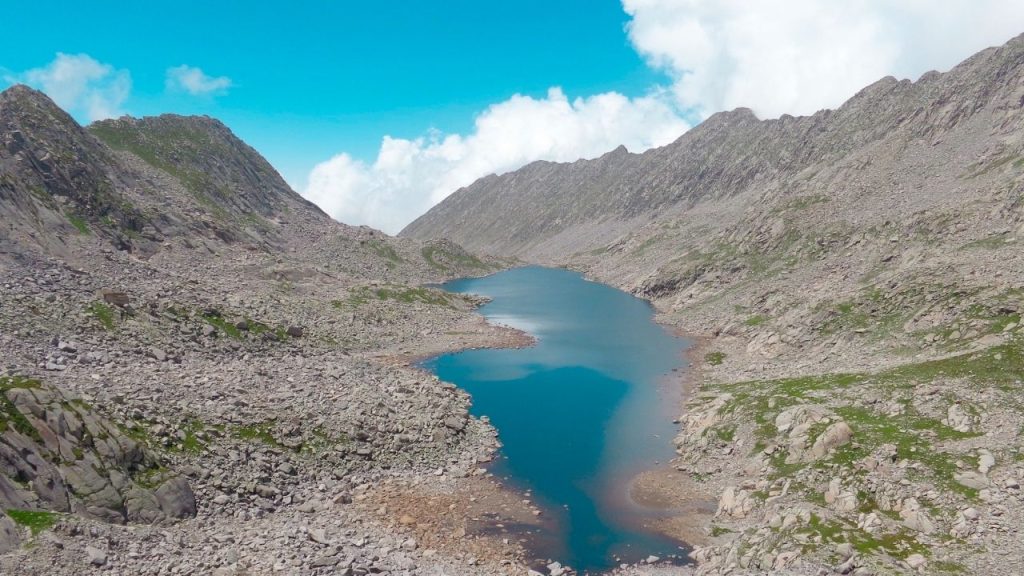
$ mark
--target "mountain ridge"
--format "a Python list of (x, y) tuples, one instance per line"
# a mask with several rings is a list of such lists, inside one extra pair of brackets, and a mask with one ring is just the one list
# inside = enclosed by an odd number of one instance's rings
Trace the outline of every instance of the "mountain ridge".
[[(413, 359), (461, 348), (521, 342), (521, 335), (486, 324), (472, 313), (480, 299), (453, 295), (422, 285), (491, 271), (508, 263), (472, 255), (453, 243), (395, 239), (373, 229), (339, 224), (293, 191), (267, 161), (216, 119), (173, 115), (109, 120), (82, 127), (43, 93), (17, 85), (0, 93), (0, 441), (0, 574), (78, 575), (94, 569), (126, 574), (320, 572), (339, 564), (348, 573), (409, 571), (487, 575), (505, 558), (518, 558), (515, 546), (494, 537), (474, 538), (479, 565), (469, 567), (452, 552), (429, 556), (402, 542), (431, 537), (435, 549), (456, 550), (462, 541), (437, 528), (440, 515), (424, 507), (418, 527), (378, 513), (386, 499), (436, 484), (440, 469), (452, 500), (503, 497), (499, 487), (472, 472), (497, 449), (492, 426), (468, 415), (468, 396), (412, 368)], [(511, 507), (527, 517), (531, 511), (516, 498)], [(359, 540), (341, 537), (359, 525)]]
[(477, 182), (450, 196), (400, 233), (411, 238), (448, 237), (474, 250), (572, 268), (649, 300), (668, 329), (693, 336), (700, 346), (689, 356), (693, 372), (671, 470), (649, 472), (637, 481), (636, 492), (670, 500), (687, 510), (688, 522), (654, 522), (666, 532), (695, 544), (696, 573), (1016, 574), (1024, 567), (1014, 556), (1024, 547), (1022, 494), (1024, 421), (1024, 251), (1024, 35), (982, 51), (945, 73), (928, 72), (914, 82), (886, 77), (866, 87), (837, 109), (761, 121), (742, 109), (713, 116), (665, 147), (629, 156), (608, 176), (599, 159), (569, 164), (537, 164)]
[[(953, 128), (987, 106), (1004, 84), (1020, 77), (1023, 39), (1019, 36), (1000, 48), (984, 50), (945, 73), (927, 72), (915, 82), (886, 77), (862, 89), (836, 110), (823, 110), (809, 116), (758, 120), (748, 108), (715, 114), (668, 145), (631, 156), (615, 178), (602, 179), (597, 162), (606, 157), (569, 164), (532, 164), (501, 176), (480, 181), (458, 191), (406, 227), (399, 235), (421, 238), (446, 236), (471, 248), (499, 253), (530, 254), (529, 244), (542, 244), (571, 226), (553, 224), (600, 218), (628, 219), (647, 213), (742, 192), (757, 178), (773, 178), (779, 171), (794, 175), (814, 162), (833, 162), (884, 138), (892, 131), (909, 131), (909, 139), (927, 138), (931, 132)], [(505, 224), (514, 230), (500, 237), (487, 234), (507, 212), (518, 216)], [(969, 101), (968, 108), (947, 109), (946, 102)], [(587, 187), (592, 201), (579, 198), (580, 181)], [(493, 210), (470, 210), (469, 203), (481, 206), (494, 206)], [(524, 206), (513, 205), (506, 199), (522, 197)], [(468, 223), (465, 215), (472, 212), (476, 223)]]

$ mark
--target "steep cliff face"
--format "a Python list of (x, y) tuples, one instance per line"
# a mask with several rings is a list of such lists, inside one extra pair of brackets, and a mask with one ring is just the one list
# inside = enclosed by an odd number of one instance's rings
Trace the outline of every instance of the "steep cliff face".
[[(642, 224), (702, 205), (722, 204), (739, 197), (749, 206), (795, 195), (794, 190), (830, 187), (837, 168), (856, 160), (871, 179), (880, 180), (879, 162), (897, 168), (889, 183), (914, 188), (937, 175), (955, 176), (964, 169), (963, 162), (980, 164), (1019, 152), (1021, 78), (1024, 73), (1024, 39), (1016, 38), (1001, 48), (985, 50), (944, 74), (930, 72), (915, 82), (885, 78), (862, 90), (837, 110), (824, 110), (811, 116), (760, 121), (747, 109), (716, 114), (668, 146), (633, 155), (621, 148), (597, 159), (565, 164), (538, 162), (502, 176), (490, 176), (460, 190), (408, 226), (401, 235), (417, 238), (447, 237), (470, 248), (510, 254), (544, 257), (596, 249)], [(915, 159), (932, 146), (952, 161), (926, 166), (914, 165)]]

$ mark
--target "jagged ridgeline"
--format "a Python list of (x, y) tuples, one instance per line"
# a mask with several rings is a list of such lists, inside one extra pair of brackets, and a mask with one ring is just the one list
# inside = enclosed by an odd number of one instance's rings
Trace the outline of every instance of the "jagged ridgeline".
[(53, 229), (110, 237), (119, 248), (147, 251), (170, 236), (189, 236), (201, 243), (205, 238), (262, 245), (281, 244), (281, 219), (328, 222), (328, 217), (289, 188), (277, 172), (256, 152), (221, 123), (211, 118), (170, 115), (141, 119), (127, 118), (97, 122), (84, 129), (43, 94), (23, 86), (15, 86), (0, 94), (0, 129), (5, 137), (0, 159), (4, 168), (0, 180), (3, 201), (0, 207), (11, 234), (32, 229), (40, 243), (54, 243)]
[[(823, 110), (811, 116), (760, 120), (747, 108), (715, 114), (667, 146), (632, 155), (621, 147), (597, 159), (568, 163), (536, 162), (508, 174), (488, 176), (455, 193), (408, 226), (400, 235), (416, 238), (448, 237), (470, 249), (551, 259), (608, 248), (602, 259), (632, 260), (636, 255), (615, 242), (634, 231), (651, 248), (673, 244), (679, 235), (679, 220), (687, 221), (683, 228), (730, 229), (736, 236), (753, 232), (761, 225), (776, 226), (776, 236), (785, 232), (776, 221), (784, 210), (826, 202), (830, 221), (864, 226), (879, 225), (936, 206), (970, 205), (977, 197), (1012, 188), (1024, 164), (1020, 132), (1024, 116), (1020, 112), (1021, 79), (1024, 74), (1024, 39), (1018, 38), (999, 48), (986, 49), (946, 73), (929, 72), (915, 82), (887, 77), (867, 87), (836, 110)], [(685, 247), (674, 244), (676, 254)]]

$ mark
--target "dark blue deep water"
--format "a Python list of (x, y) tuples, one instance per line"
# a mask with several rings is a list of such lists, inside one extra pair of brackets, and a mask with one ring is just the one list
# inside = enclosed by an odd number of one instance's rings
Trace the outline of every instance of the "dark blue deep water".
[(424, 362), (424, 367), (472, 394), (474, 415), (490, 417), (504, 446), (491, 471), (519, 490), (531, 490), (552, 526), (526, 543), (538, 560), (554, 559), (583, 572), (597, 573), (625, 562), (642, 560), (650, 555), (685, 557), (683, 544), (643, 530), (641, 524), (657, 512), (635, 506), (628, 497), (628, 482), (637, 472), (664, 464), (674, 456), (672, 440), (677, 428), (672, 422), (679, 408), (678, 381), (671, 373), (682, 368), (687, 343), (653, 322), (653, 310), (647, 302), (603, 284), (591, 282), (570, 271), (527, 266), (478, 279), (461, 279), (443, 285), (448, 291), (486, 295), (493, 300), (480, 310), (491, 322), (521, 329), (538, 338), (535, 346), (522, 349), (478, 349), (440, 356)]

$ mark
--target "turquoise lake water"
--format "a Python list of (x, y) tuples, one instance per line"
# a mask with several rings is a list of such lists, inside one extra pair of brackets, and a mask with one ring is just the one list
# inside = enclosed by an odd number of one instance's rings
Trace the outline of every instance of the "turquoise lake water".
[(651, 555), (683, 562), (687, 551), (682, 543), (642, 530), (642, 522), (660, 513), (634, 505), (628, 497), (628, 482), (636, 473), (665, 463), (674, 456), (672, 439), (678, 428), (671, 422), (679, 413), (679, 383), (673, 373), (686, 364), (682, 354), (688, 343), (655, 323), (650, 304), (604, 284), (587, 281), (574, 271), (527, 266), (476, 279), (460, 279), (442, 286), (452, 292), (481, 294), (493, 300), (479, 310), (490, 322), (519, 328), (538, 338), (535, 346), (522, 349), (479, 349), (444, 355), (425, 361), (423, 366), (472, 394), (472, 414), (490, 417), (504, 446), (491, 471), (518, 490), (531, 490), (549, 525), (527, 537), (527, 548), (538, 561), (551, 558), (582, 572), (598, 573), (622, 563), (640, 561)]

